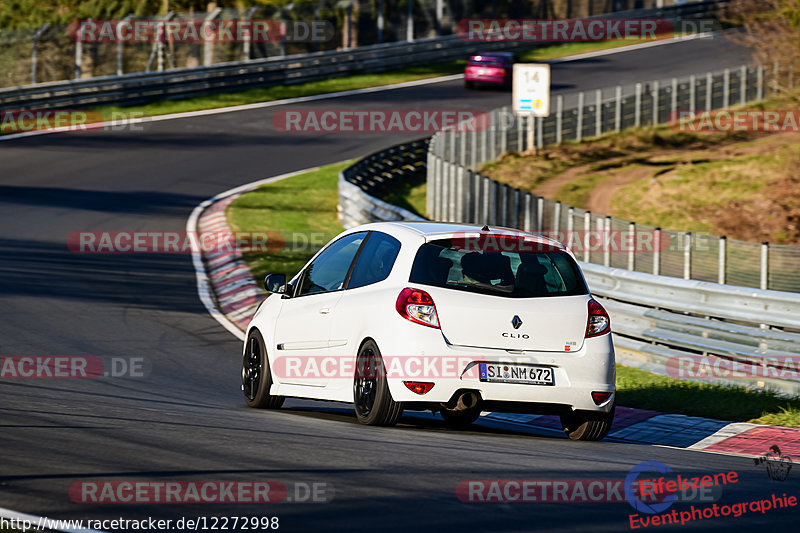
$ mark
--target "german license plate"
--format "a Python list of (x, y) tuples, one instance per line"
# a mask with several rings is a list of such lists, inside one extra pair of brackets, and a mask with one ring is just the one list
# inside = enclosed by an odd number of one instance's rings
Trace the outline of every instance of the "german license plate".
[(480, 363), (480, 381), (485, 382), (491, 382), (523, 384), (555, 386), (553, 368), (544, 366), (521, 364), (489, 363)]

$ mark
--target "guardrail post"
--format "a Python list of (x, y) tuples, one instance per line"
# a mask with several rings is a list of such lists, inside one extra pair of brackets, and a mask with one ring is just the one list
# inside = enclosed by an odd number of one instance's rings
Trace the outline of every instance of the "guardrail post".
[(719, 239), (718, 266), (718, 284), (726, 284), (726, 250), (727, 240), (726, 236), (720, 236)]
[(567, 241), (562, 243), (569, 247), (572, 241), (572, 236), (574, 232), (574, 212), (575, 208), (571, 206), (568, 209), (567, 223), (565, 241)]
[[(206, 40), (204, 43), (204, 65), (209, 67), (213, 62), (213, 40)], [(207, 27), (208, 23), (215, 19), (221, 12), (221, 8), (217, 7), (210, 12), (204, 19), (204, 23), (202, 26), (204, 32)], [(281, 55), (285, 55), (284, 48), (283, 37), (281, 40)], [(281, 7), (280, 14), (281, 12), (281, 22), (283, 22), (283, 11)]]
[(778, 61), (775, 61), (773, 65), (773, 84), (772, 82), (773, 88), (773, 95), (777, 95), (779, 90), (779, 71), (780, 65)]
[(525, 115), (526, 127), (526, 133), (527, 137), (526, 150), (533, 150), (535, 145), (535, 123), (536, 121), (534, 115)]
[(653, 84), (652, 98), (653, 102), (652, 119), (653, 117), (653, 127), (659, 123), (660, 84), (660, 81), (654, 81)]
[(675, 120), (677, 112), (678, 90), (678, 79), (674, 77), (672, 80), (671, 93), (671, 103), (670, 116), (668, 117), (668, 121)]
[(584, 262), (590, 262), (591, 257), (590, 248), (591, 219), (591, 211), (586, 211), (584, 214), (584, 236), (583, 241), (584, 251), (583, 258)]
[(713, 94), (713, 74), (709, 71), (706, 76), (706, 101), (705, 109), (708, 113), (712, 110)]
[(406, 35), (406, 41), (411, 42), (415, 41), (414, 40), (413, 15), (413, 0), (407, 0), (407, 8)]
[(490, 206), (491, 210), (489, 213), (490, 226), (495, 226), (499, 225), (499, 210), (498, 208), (500, 183), (490, 179), (491, 184), (490, 191)]
[(481, 164), (487, 160), (487, 146), (488, 131), (490, 127), (490, 118), (488, 115), (484, 115), (484, 126), (481, 131), (480, 140), (480, 147), (481, 155), (478, 164)]
[(75, 66), (74, 64), (75, 79), (77, 80), (81, 79), (82, 73), (82, 41), (84, 22), (80, 22), (78, 30), (78, 35), (76, 39), (75, 50)]
[(466, 165), (467, 129), (467, 123), (466, 121), (459, 124), (458, 128), (460, 145), (459, 150), (459, 162), (460, 166), (465, 167)]
[(696, 113), (696, 76), (691, 74), (689, 84), (690, 82), (690, 91), (689, 96), (690, 100), (689, 105), (690, 110), (692, 113)]
[(634, 124), (637, 128), (641, 126), (641, 117), (642, 95), (642, 86), (640, 82), (635, 85), (635, 119)]
[(538, 149), (543, 148), (543, 117), (538, 116), (540, 117), (536, 117), (537, 127), (537, 140), (536, 144)]
[(763, 100), (764, 96), (764, 68), (762, 65), (758, 65), (757, 70), (757, 101)]
[(584, 108), (584, 92), (580, 92), (578, 95), (577, 121), (576, 132), (576, 139), (579, 143), (582, 139), (583, 120)]
[(508, 148), (508, 135), (511, 128), (507, 127), (506, 119), (508, 115), (505, 107), (499, 110), (497, 114), (500, 128), (499, 127), (500, 133), (499, 132), (500, 140), (500, 145), (498, 157), (506, 152)]
[(631, 271), (635, 271), (635, 252), (637, 244), (636, 243), (636, 226), (635, 222), (629, 222), (628, 231), (628, 243), (627, 266), (627, 270)]
[(531, 232), (532, 228), (532, 196), (530, 192), (526, 192), (524, 196), (524, 203), (523, 226), (523, 230), (527, 232)]
[(456, 178), (454, 192), (453, 220), (460, 223), (464, 222), (465, 191), (467, 189), (464, 187), (465, 177), (464, 166), (459, 165), (456, 171)]
[(31, 83), (36, 85), (37, 81), (37, 68), (38, 42), (42, 34), (50, 27), (50, 23), (46, 23), (37, 30), (34, 34), (32, 38), (32, 51), (31, 60), (32, 64), (31, 69)]
[(536, 232), (543, 232), (543, 220), (544, 202), (544, 198), (540, 196), (537, 197), (536, 228)]
[(744, 106), (746, 104), (747, 86), (747, 65), (742, 65), (740, 69), (740, 105)]
[(556, 201), (554, 204), (553, 225), (552, 226), (554, 232), (558, 232), (560, 228), (560, 224), (561, 212), (562, 205), (560, 201)]
[(687, 231), (684, 235), (684, 260), (683, 275), (683, 279), (687, 280), (691, 280), (691, 270), (692, 248), (691, 250), (692, 242), (692, 233)]
[(450, 169), (448, 179), (448, 198), (447, 221), (456, 221), (456, 213), (458, 196), (457, 193), (457, 187), (459, 167), (454, 162), (449, 164)]
[[(609, 267), (610, 265), (610, 254), (611, 252), (610, 247), (611, 217), (607, 215), (603, 220), (603, 246), (603, 262), (604, 266)], [(598, 225), (601, 223), (598, 221)]]
[(615, 91), (615, 128), (615, 132), (619, 132), (621, 129), (621, 109), (622, 91), (622, 87), (618, 85)]
[(660, 227), (656, 227), (654, 230), (654, 235), (653, 270), (653, 275), (660, 275), (660, 257), (661, 245), (662, 233)]
[(769, 243), (765, 241), (761, 245), (761, 254), (760, 277), (760, 288), (764, 290), (768, 289), (769, 247)]
[(728, 109), (730, 104), (730, 69), (726, 68), (724, 71), (723, 82), (723, 109)]
[(121, 35), (120, 27), (122, 23), (130, 21), (133, 15), (129, 14), (117, 23), (115, 30), (116, 34), (116, 73), (118, 77), (124, 74), (124, 68), (123, 45), (124, 40)]
[(556, 99), (556, 144), (561, 144), (562, 140), (562, 131), (563, 109), (563, 95), (558, 95)]
[(477, 151), (478, 131), (472, 131), (470, 134), (470, 168), (474, 170), (477, 165)]
[(602, 89), (597, 89), (595, 95), (596, 106), (595, 129), (595, 136), (598, 137), (602, 135)]
[(426, 211), (425, 215), (431, 219), (433, 216), (433, 195), (434, 189), (433, 189), (435, 166), (435, 157), (432, 150), (428, 150), (426, 164), (427, 177), (426, 182)]
[[(245, 26), (243, 45), (243, 61), (251, 61), (251, 52), (250, 54), (252, 38), (253, 38), (251, 29), (250, 24), (246, 24)], [(257, 5), (249, 8), (245, 15), (245, 20), (249, 23), (253, 15), (257, 9)], [(315, 18), (317, 14), (317, 10), (315, 10)]]

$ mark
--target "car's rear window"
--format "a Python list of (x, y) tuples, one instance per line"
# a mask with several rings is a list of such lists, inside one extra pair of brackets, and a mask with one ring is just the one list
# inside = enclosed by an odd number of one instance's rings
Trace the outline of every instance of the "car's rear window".
[(468, 66), (481, 66), (485, 67), (488, 66), (497, 67), (501, 67), (505, 66), (502, 60), (497, 58), (487, 57), (482, 57), (479, 61), (473, 58), (468, 61)]
[(588, 289), (573, 258), (561, 249), (547, 247), (532, 251), (524, 251), (524, 247), (509, 251), (486, 250), (474, 251), (463, 245), (463, 239), (445, 239), (425, 243), (418, 250), (410, 276), (410, 282), (457, 290), (461, 290), (512, 298), (525, 298), (581, 295), (588, 294)]

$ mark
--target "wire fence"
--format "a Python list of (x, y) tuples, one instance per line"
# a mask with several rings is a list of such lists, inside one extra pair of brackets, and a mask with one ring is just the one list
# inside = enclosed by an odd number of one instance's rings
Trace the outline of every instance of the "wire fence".
[[(208, 12), (176, 13), (153, 15), (128, 15), (111, 23), (113, 33), (125, 34), (124, 27), (117, 24), (144, 21), (180, 23), (194, 22), (196, 26), (207, 20), (219, 24), (228, 21), (269, 21), (269, 28), (289, 28), (283, 38), (256, 39), (253, 35), (205, 42), (175, 40), (162, 28), (160, 36), (142, 40), (107, 38), (99, 42), (81, 42), (74, 37), (82, 21), (74, 21), (70, 24), (48, 24), (38, 27), (0, 31), (0, 88), (38, 83), (140, 72), (157, 71), (322, 51), (353, 48), (366, 45), (412, 40), (452, 34), (460, 20), (471, 18), (575, 18), (636, 9), (664, 7), (682, 3), (675, 0), (538, 0), (533, 2), (502, 4), (492, 0), (473, 0), (469, 3), (449, 0), (318, 0), (265, 5), (259, 4), (238, 9), (214, 9)], [(304, 29), (311, 31), (312, 26), (324, 29), (315, 35), (300, 35)]]
[[(580, 260), (628, 270), (681, 278), (780, 291), (800, 292), (800, 246), (747, 242), (705, 234), (667, 230), (593, 213), (502, 184), (473, 170), (509, 151), (523, 151), (568, 140), (576, 140), (632, 127), (659, 124), (674, 120), (685, 110), (715, 110), (761, 100), (780, 86), (794, 86), (793, 69), (775, 65), (771, 68), (744, 66), (687, 78), (656, 81), (556, 98), (555, 112), (545, 118), (518, 117), (507, 107), (492, 111), (472, 131), (449, 131), (436, 134), (431, 141), (427, 160), (428, 178), (427, 212), (432, 219), (513, 227), (547, 234), (570, 246)], [(568, 109), (563, 105), (566, 99), (578, 104)]]

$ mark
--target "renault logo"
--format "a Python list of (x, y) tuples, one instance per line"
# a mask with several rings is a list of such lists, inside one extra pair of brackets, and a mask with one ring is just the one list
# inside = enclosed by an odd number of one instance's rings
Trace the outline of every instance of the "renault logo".
[(511, 323), (514, 328), (515, 329), (519, 329), (522, 324), (522, 320), (518, 317), (520, 316), (515, 315), (511, 321)]

